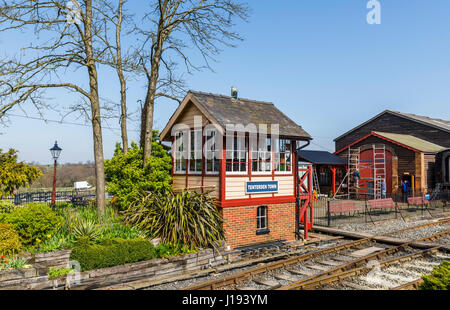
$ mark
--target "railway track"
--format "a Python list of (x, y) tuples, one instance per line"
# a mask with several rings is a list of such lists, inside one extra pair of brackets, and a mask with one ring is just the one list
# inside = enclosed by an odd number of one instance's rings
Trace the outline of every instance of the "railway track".
[[(419, 250), (409, 247), (411, 243), (433, 240), (448, 235), (450, 231), (444, 231), (423, 238), (405, 243), (398, 246), (388, 246), (379, 241), (375, 242), (372, 238), (366, 238), (318, 251), (274, 262), (248, 270), (184, 288), (186, 290), (217, 290), (221, 289), (234, 290), (302, 289), (316, 285), (321, 286), (320, 282), (323, 278), (330, 279), (339, 279), (345, 275), (350, 278), (355, 270), (370, 272), (370, 267), (366, 267), (373, 260), (388, 262), (390, 258), (392, 264), (399, 260), (417, 255), (421, 256), (436, 252), (438, 248)], [(381, 237), (416, 229), (437, 225), (442, 225), (450, 222), (450, 217), (441, 220), (385, 233), (376, 237)]]
[[(315, 276), (308, 277), (292, 283), (279, 287), (282, 290), (290, 290), (313, 289), (321, 288), (326, 284), (342, 281), (348, 278), (362, 274), (367, 274), (374, 268), (386, 267), (401, 262), (423, 257), (438, 252), (440, 247), (434, 247), (429, 249), (423, 250), (389, 259), (389, 253), (386, 251), (365, 260), (366, 266), (358, 265), (362, 267), (353, 267), (349, 265), (334, 269)], [(447, 231), (435, 234), (416, 240), (414, 242), (433, 240), (450, 233), (450, 231)], [(441, 260), (450, 259), (450, 256), (446, 256), (436, 253), (435, 258), (440, 261)], [(422, 268), (424, 272), (420, 274), (420, 276), (432, 271), (432, 267), (428, 265), (428, 268)], [(389, 273), (384, 273), (379, 270), (377, 274), (383, 281), (383, 276), (388, 276)], [(408, 267), (415, 267), (406, 265), (402, 268), (404, 273), (408, 273)], [(399, 250), (408, 246), (408, 244), (404, 244), (393, 249)], [(410, 281), (413, 280), (406, 277), (402, 277)], [(343, 287), (352, 286), (347, 284), (348, 285), (340, 285)], [(417, 274), (414, 272), (409, 272), (409, 274)], [(409, 282), (407, 281), (400, 284), (401, 285)], [(418, 280), (416, 275), (414, 281)], [(362, 287), (359, 283), (355, 285)], [(388, 258), (384, 261), (383, 258)]]
[[(343, 290), (353, 289), (360, 290), (383, 289), (393, 289), (400, 287), (405, 287), (401, 289), (409, 289), (413, 285), (410, 279), (412, 275), (418, 275), (431, 272), (434, 266), (438, 266), (441, 260), (435, 256), (439, 249), (439, 247), (429, 249), (420, 251), (421, 252), (406, 255), (392, 259), (375, 263), (371, 266), (366, 266), (345, 271), (311, 280), (307, 280), (282, 287), (279, 289), (288, 290), (313, 290), (322, 289), (326, 290), (335, 289)], [(450, 256), (439, 256), (443, 259), (450, 259)], [(406, 283), (406, 286), (400, 283)]]

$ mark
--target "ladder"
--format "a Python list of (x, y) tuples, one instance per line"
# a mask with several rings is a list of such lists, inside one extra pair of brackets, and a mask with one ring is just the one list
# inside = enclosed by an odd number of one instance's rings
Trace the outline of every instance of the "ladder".
[(317, 193), (320, 197), (321, 194), (320, 191), (320, 187), (317, 173), (316, 168), (314, 165), (313, 170), (313, 188), (316, 189)]
[(358, 169), (359, 171), (360, 167), (360, 148), (354, 148), (356, 149), (349, 148), (348, 159), (348, 190), (348, 197), (350, 200), (351, 194), (356, 194), (358, 193), (358, 189), (356, 188), (356, 184), (351, 185), (353, 180), (352, 179), (353, 173)]
[(373, 187), (374, 193), (374, 199), (379, 199), (383, 198), (383, 185), (386, 189), (386, 151), (384, 143), (383, 145), (373, 145), (373, 175), (374, 189)]

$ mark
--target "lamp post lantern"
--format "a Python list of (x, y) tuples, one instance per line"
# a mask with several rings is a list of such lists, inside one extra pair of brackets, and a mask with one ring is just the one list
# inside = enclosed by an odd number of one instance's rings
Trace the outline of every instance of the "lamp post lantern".
[(62, 150), (58, 145), (56, 141), (55, 144), (50, 150), (51, 153), (54, 160), (54, 171), (53, 182), (52, 201), (52, 207), (54, 207), (56, 203), (56, 175), (57, 161), (61, 153)]

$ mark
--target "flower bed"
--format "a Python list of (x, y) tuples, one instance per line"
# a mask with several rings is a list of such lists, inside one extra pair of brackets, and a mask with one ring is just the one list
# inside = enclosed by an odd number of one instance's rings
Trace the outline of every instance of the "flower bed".
[[(156, 280), (173, 276), (186, 272), (200, 270), (224, 264), (224, 261), (221, 255), (211, 249), (207, 249), (194, 253), (176, 256), (168, 258), (158, 258), (140, 262), (105, 268), (77, 273), (52, 279), (48, 275), (40, 275), (39, 270), (33, 267), (25, 270), (4, 271), (0, 271), (0, 289), (65, 289), (67, 284), (73, 289), (91, 289), (150, 278)], [(47, 253), (47, 262), (53, 261), (58, 262), (64, 261), (67, 257), (67, 253), (63, 252)]]

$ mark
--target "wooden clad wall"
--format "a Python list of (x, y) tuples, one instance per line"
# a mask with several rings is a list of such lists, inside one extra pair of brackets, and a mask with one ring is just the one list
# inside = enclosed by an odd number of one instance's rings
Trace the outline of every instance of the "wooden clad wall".
[(357, 140), (360, 139), (374, 131), (402, 134), (412, 135), (418, 138), (446, 147), (450, 147), (450, 133), (446, 132), (442, 130), (400, 117), (392, 114), (387, 113), (356, 130), (335, 141), (337, 151), (347, 146)]
[[(225, 190), (226, 200), (239, 199), (246, 199), (250, 198), (250, 196), (246, 194), (246, 182), (250, 182), (250, 177), (226, 177), (226, 186)], [(285, 176), (275, 176), (274, 180), (279, 182), (279, 192), (274, 194), (252, 194), (251, 198), (269, 198), (273, 196), (276, 197), (283, 197), (292, 196), (295, 194), (294, 189), (294, 177), (291, 175), (287, 175)], [(273, 181), (272, 177), (260, 177), (253, 175), (251, 179), (252, 182), (258, 182)]]
[[(411, 175), (418, 175), (419, 177), (422, 175), (420, 170), (416, 172), (416, 152), (413, 151), (396, 144), (389, 142), (374, 136), (371, 136), (366, 139), (358, 143), (351, 148), (357, 148), (359, 147), (364, 148), (368, 147), (371, 148), (373, 144), (384, 144), (388, 148), (392, 150), (396, 154), (392, 154), (393, 166), (393, 181), (392, 179), (393, 187), (393, 192), (396, 192), (401, 183), (401, 178), (405, 173), (409, 173)], [(347, 160), (348, 155), (348, 151), (344, 151), (338, 155), (343, 159)]]
[(176, 123), (177, 124), (184, 124), (188, 126), (190, 127), (188, 128), (194, 128), (195, 121), (195, 116), (202, 116), (202, 126), (204, 126), (210, 124), (210, 123), (198, 108), (191, 102), (189, 102), (183, 111), (180, 116)]
[(219, 199), (220, 185), (220, 180), (219, 176), (205, 176), (203, 182), (203, 188), (202, 185), (202, 175), (189, 175), (187, 178), (186, 175), (173, 175), (173, 187), (174, 191), (189, 190), (200, 192), (209, 192), (212, 197)]

